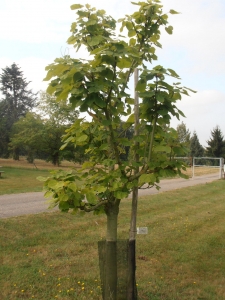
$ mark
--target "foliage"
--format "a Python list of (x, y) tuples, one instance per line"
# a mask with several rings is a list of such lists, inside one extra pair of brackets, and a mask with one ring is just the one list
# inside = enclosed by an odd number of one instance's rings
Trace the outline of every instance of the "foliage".
[(208, 147), (206, 147), (206, 150), (207, 156), (212, 157), (224, 157), (225, 155), (225, 142), (224, 137), (219, 127), (217, 125), (211, 132), (211, 138), (207, 141)]
[(202, 157), (204, 154), (204, 149), (202, 145), (200, 143), (196, 132), (195, 130), (190, 140), (190, 156), (193, 157)]
[(21, 117), (14, 125), (12, 129), (10, 143), (10, 150), (18, 149), (27, 155), (27, 159), (31, 164), (35, 158), (44, 158), (45, 160), (50, 161), (55, 165), (59, 165), (61, 160), (64, 158), (71, 160), (81, 160), (81, 150), (76, 151), (72, 146), (68, 147), (63, 151), (59, 151), (62, 144), (61, 138), (68, 126), (76, 119), (78, 115), (77, 111), (71, 110), (71, 107), (62, 102), (58, 103), (56, 102), (54, 97), (41, 91), (40, 98), (41, 104), (37, 106), (39, 114), (35, 113), (27, 113), (25, 117)]
[(190, 147), (190, 143), (191, 133), (187, 128), (185, 123), (184, 122), (180, 122), (182, 123), (178, 124), (176, 129), (178, 134), (178, 139), (179, 143), (181, 143), (185, 144), (188, 148)]
[(35, 113), (28, 112), (25, 117), (21, 117), (18, 121), (13, 124), (9, 146), (11, 150), (15, 149), (19, 149), (27, 154), (27, 158), (28, 162), (33, 163), (34, 158), (38, 156), (38, 152), (42, 152), (41, 151), (44, 145), (43, 146), (43, 141), (42, 137), (43, 137), (44, 126), (43, 122), (40, 117), (40, 116)]
[[(29, 82), (23, 77), (23, 73), (17, 65), (13, 62), (12, 66), (2, 69), (2, 73), (0, 76), (0, 83), (1, 85), (0, 90), (3, 96), (0, 100), (0, 117), (1, 121), (0, 126), (0, 133), (1, 141), (0, 156), (8, 156), (8, 146), (10, 133), (13, 125), (20, 117), (25, 116), (26, 113), (34, 108), (36, 104), (36, 95), (32, 91), (28, 89)], [(17, 151), (14, 152), (15, 158), (18, 158), (18, 154)]]
[(43, 91), (41, 91), (39, 95), (39, 102), (37, 108), (37, 109), (43, 120), (47, 122), (49, 121), (57, 126), (62, 125), (68, 125), (73, 123), (77, 118), (79, 114), (76, 110), (72, 109), (72, 105), (65, 100), (66, 101), (59, 101), (61, 102), (56, 101), (56, 97), (47, 93)]
[[(170, 146), (166, 141), (171, 138), (171, 132), (164, 131), (162, 127), (170, 122), (171, 116), (179, 117), (182, 113), (175, 105), (177, 101), (181, 99), (182, 94), (188, 95), (188, 89), (180, 86), (179, 82), (168, 84), (165, 78), (170, 77), (180, 79), (175, 71), (158, 65), (151, 70), (147, 68), (147, 64), (158, 58), (155, 54), (156, 47), (161, 47), (159, 40), (161, 26), (171, 35), (173, 27), (168, 25), (168, 15), (162, 12), (162, 6), (158, 1), (149, 1), (145, 2), (133, 3), (138, 6), (139, 10), (121, 20), (121, 32), (126, 29), (128, 37), (116, 36), (116, 21), (101, 10), (97, 11), (89, 6), (75, 5), (70, 8), (77, 10), (77, 21), (72, 24), (71, 29), (72, 35), (67, 41), (77, 49), (84, 45), (91, 56), (89, 60), (74, 59), (69, 56), (58, 58), (46, 68), (48, 72), (45, 80), (52, 80), (47, 90), (48, 93), (54, 94), (56, 101), (64, 101), (68, 97), (74, 107), (79, 107), (81, 112), (86, 112), (92, 117), (92, 121), (77, 119), (64, 136), (64, 145), (62, 149), (70, 143), (80, 146), (88, 146), (86, 151), (90, 156), (90, 161), (84, 164), (80, 173), (68, 172), (54, 173), (51, 178), (45, 179), (46, 196), (53, 196), (53, 205), (59, 205), (60, 210), (67, 211), (71, 209), (98, 213), (103, 211), (107, 214), (111, 208), (118, 205), (121, 199), (126, 198), (132, 189), (137, 186), (150, 185), (157, 185), (160, 177), (182, 175), (183, 164), (170, 158), (177, 154), (181, 155), (185, 152), (183, 146), (174, 142)], [(132, 111), (133, 98), (128, 92), (127, 87), (132, 74), (137, 66), (141, 73), (136, 89), (142, 99), (140, 106), (140, 113), (141, 133), (137, 137), (130, 139), (120, 135), (119, 127), (126, 131), (134, 125), (134, 115)], [(129, 146), (130, 153), (138, 152), (140, 159), (138, 163), (134, 162), (131, 154), (129, 161), (122, 161), (121, 156), (125, 151), (125, 146)], [(139, 172), (134, 175), (132, 171), (139, 166)], [(121, 126), (121, 117), (125, 120)], [(141, 147), (135, 146), (137, 141)], [(169, 13), (175, 13), (172, 9)]]
[(70, 104), (65, 100), (63, 101), (57, 102), (55, 97), (44, 92), (40, 92), (40, 102), (38, 106), (42, 116), (44, 126), (42, 134), (43, 146), (42, 151), (47, 161), (51, 161), (55, 165), (59, 165), (61, 160), (64, 158), (71, 160), (80, 159), (76, 152), (81, 152), (75, 150), (74, 147), (66, 147), (65, 151), (60, 151), (60, 147), (63, 145), (61, 138), (67, 128), (76, 120), (78, 116), (78, 112), (72, 108)]

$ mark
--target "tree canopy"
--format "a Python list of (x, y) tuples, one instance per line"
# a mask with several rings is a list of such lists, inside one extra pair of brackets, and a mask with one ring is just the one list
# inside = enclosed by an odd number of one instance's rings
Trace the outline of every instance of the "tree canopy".
[(202, 157), (204, 154), (204, 149), (202, 145), (200, 143), (196, 132), (195, 130), (190, 140), (190, 156), (193, 157)]
[(13, 125), (20, 117), (24, 116), (27, 112), (32, 110), (36, 105), (37, 98), (35, 93), (28, 89), (29, 82), (24, 78), (23, 73), (17, 65), (14, 63), (9, 67), (3, 68), (0, 77), (0, 90), (2, 94), (2, 98), (0, 100), (0, 117), (1, 121), (0, 126), (0, 138), (1, 142), (0, 152), (0, 156), (8, 156), (9, 154), (8, 147), (10, 132)]
[(215, 157), (224, 157), (225, 155), (225, 142), (224, 137), (220, 128), (218, 127), (220, 126), (216, 126), (211, 132), (211, 136), (209, 140), (207, 142), (208, 146), (206, 148), (206, 152), (208, 156)]
[[(76, 189), (67, 184), (65, 189), (63, 182), (60, 194), (57, 189), (50, 194), (54, 197), (55, 204), (59, 204), (60, 208), (67, 211), (71, 208), (87, 211), (103, 211), (107, 212), (112, 203), (119, 203), (121, 198), (126, 198), (134, 186), (141, 186), (145, 184), (154, 185), (159, 182), (159, 177), (178, 174), (182, 176), (180, 164), (167, 158), (169, 153), (183, 154), (182, 145), (171, 145), (167, 143), (170, 135), (176, 133), (162, 130), (162, 126), (170, 123), (171, 116), (179, 117), (182, 113), (175, 105), (177, 101), (181, 99), (182, 94), (188, 95), (188, 89), (181, 86), (179, 82), (172, 84), (166, 82), (166, 77), (173, 77), (176, 81), (180, 79), (178, 74), (170, 68), (166, 69), (160, 65), (148, 70), (148, 63), (157, 59), (155, 52), (157, 47), (161, 47), (159, 40), (161, 27), (171, 34), (173, 29), (168, 23), (168, 15), (163, 12), (158, 0), (135, 3), (140, 9), (134, 13), (120, 20), (121, 26), (120, 32), (127, 31), (127, 38), (116, 34), (116, 21), (104, 11), (93, 8), (88, 5), (72, 5), (71, 8), (77, 11), (77, 20), (72, 24), (71, 29), (72, 34), (67, 41), (77, 49), (84, 45), (90, 55), (90, 59), (74, 59), (69, 56), (58, 58), (46, 68), (48, 72), (45, 80), (51, 80), (47, 92), (54, 95), (57, 101), (63, 101), (68, 98), (74, 107), (79, 107), (81, 112), (87, 112), (92, 118), (92, 122), (81, 119), (76, 120), (64, 137), (65, 146), (72, 142), (76, 145), (88, 145), (87, 151), (91, 157), (90, 161), (83, 166), (83, 170), (90, 170), (77, 175), (70, 175), (71, 182), (77, 179)], [(134, 71), (138, 67), (140, 71), (140, 76), (136, 89), (142, 99), (140, 106), (141, 133), (132, 140), (121, 136), (118, 130), (121, 126), (121, 118), (127, 120), (122, 124), (124, 132), (134, 124), (134, 114), (132, 113), (133, 97), (128, 90), (128, 84)], [(140, 158), (138, 163), (131, 158), (129, 162), (121, 160), (120, 154), (124, 152), (125, 146), (130, 146), (130, 152), (138, 151)], [(63, 181), (67, 179), (68, 174), (62, 174), (59, 178)], [(134, 176), (133, 171), (139, 165), (140, 171)], [(135, 149), (137, 140), (140, 145), (139, 149)], [(171, 9), (170, 14), (177, 13)], [(86, 195), (87, 202), (82, 201)], [(58, 187), (58, 179), (54, 182)], [(54, 190), (52, 183), (50, 189)]]

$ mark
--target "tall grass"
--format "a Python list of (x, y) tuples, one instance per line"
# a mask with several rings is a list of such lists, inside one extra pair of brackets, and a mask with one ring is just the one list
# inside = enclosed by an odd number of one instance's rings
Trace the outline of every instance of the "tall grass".
[[(148, 226), (148, 235), (137, 235), (137, 279), (139, 299), (168, 300), (195, 300), (199, 299), (218, 300), (225, 299), (225, 228), (224, 224), (225, 214), (225, 206), (224, 197), (225, 181), (220, 180), (208, 184), (191, 187), (141, 198), (139, 202), (138, 227)], [(0, 220), (1, 244), (0, 288), (1, 299), (7, 300), (14, 299), (91, 299), (96, 300), (101, 299), (97, 247), (97, 241), (104, 238), (106, 222), (105, 216), (98, 217), (91, 214), (85, 217), (54, 212), (49, 214), (41, 214)], [(118, 237), (125, 240), (128, 236), (130, 212), (130, 200), (124, 200), (121, 206), (118, 224), (119, 228)]]

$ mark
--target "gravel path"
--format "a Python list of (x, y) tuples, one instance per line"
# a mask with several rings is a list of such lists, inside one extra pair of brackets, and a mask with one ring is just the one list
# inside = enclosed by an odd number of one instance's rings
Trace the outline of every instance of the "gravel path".
[[(0, 218), (5, 218), (14, 217), (22, 215), (33, 214), (44, 212), (50, 212), (53, 210), (48, 210), (48, 206), (42, 192), (35, 192), (31, 193), (24, 193), (18, 194), (0, 195)], [(153, 194), (161, 193), (167, 191), (195, 185), (200, 184), (204, 184), (211, 181), (218, 180), (218, 174), (214, 175), (210, 175), (195, 177), (187, 180), (180, 178), (176, 179), (162, 180), (160, 183), (161, 189), (158, 191), (154, 188), (143, 190), (139, 190), (139, 196), (143, 196)]]

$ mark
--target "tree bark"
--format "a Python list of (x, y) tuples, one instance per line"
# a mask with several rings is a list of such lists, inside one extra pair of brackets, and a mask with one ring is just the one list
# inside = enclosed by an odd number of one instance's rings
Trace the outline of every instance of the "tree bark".
[(109, 203), (106, 210), (107, 220), (107, 227), (105, 251), (105, 258), (104, 275), (103, 300), (117, 300), (117, 226), (118, 220), (119, 206), (120, 200), (116, 200)]

